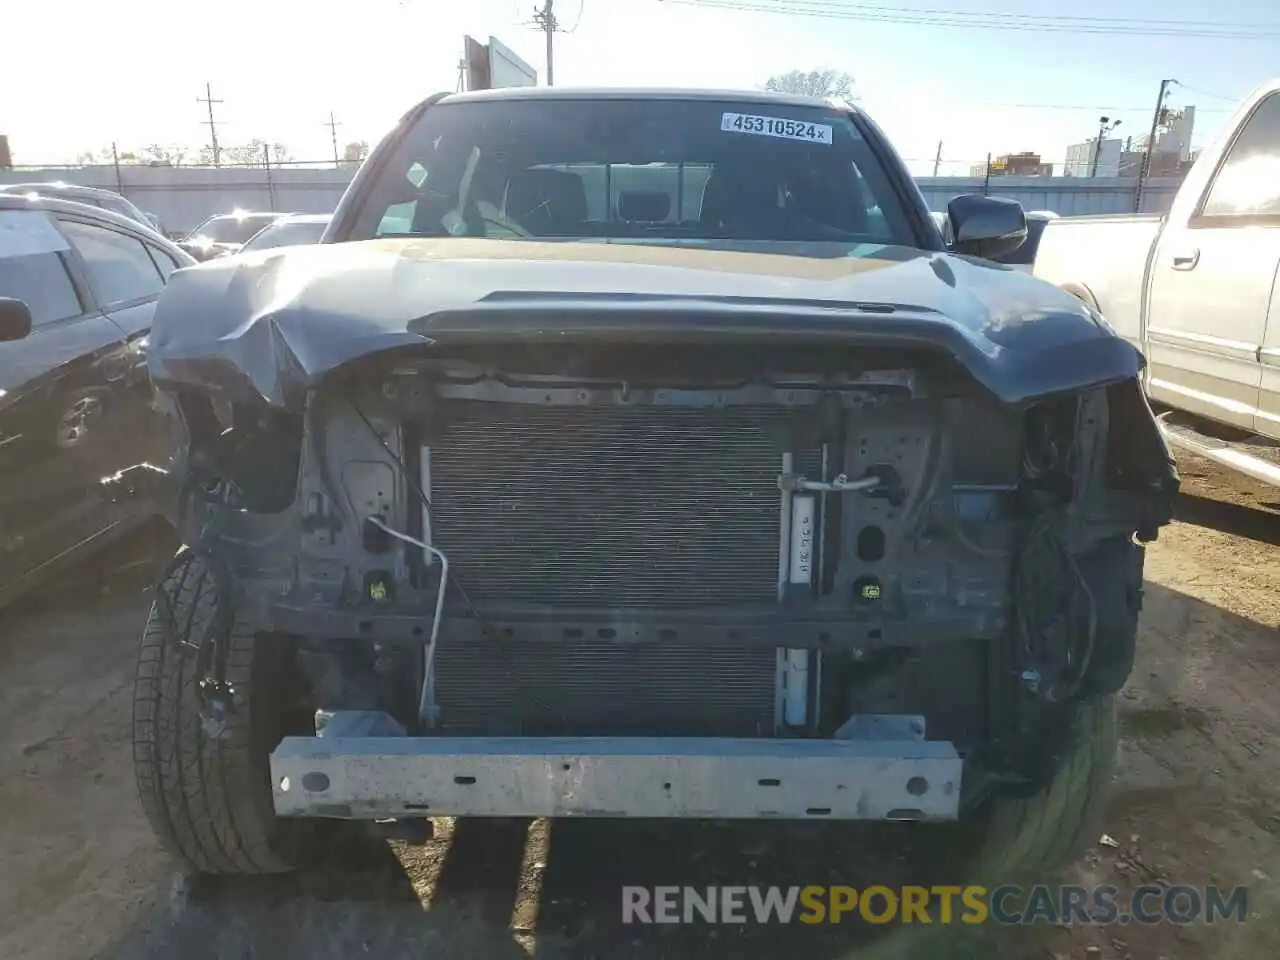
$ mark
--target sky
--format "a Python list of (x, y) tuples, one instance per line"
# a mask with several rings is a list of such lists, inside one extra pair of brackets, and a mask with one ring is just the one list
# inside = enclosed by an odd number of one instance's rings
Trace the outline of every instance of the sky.
[[(563, 33), (555, 35), (556, 85), (760, 88), (771, 74), (828, 67), (852, 74), (861, 104), (882, 127), (916, 174), (929, 174), (941, 141), (941, 174), (964, 173), (987, 155), (1029, 150), (1060, 164), (1068, 146), (1096, 135), (1100, 115), (1122, 120), (1113, 137), (1146, 135), (1161, 78), (1178, 79), (1167, 103), (1197, 105), (1196, 145), (1204, 143), (1226, 120), (1235, 101), (1280, 70), (1280, 5), (1271, 0), (1221, 0), (1212, 6), (1190, 0), (919, 0), (890, 5), (888, 0), (554, 0)], [(212, 5), (176, 5), (170, 0), (64, 0), (55, 34), (49, 34), (49, 13), (37, 4), (10, 5), (4, 16), (5, 35), (32, 41), (5, 44), (5, 83), (0, 86), (0, 132), (8, 135), (16, 164), (70, 163), (84, 150), (182, 144), (195, 150), (208, 141), (205, 82), (212, 84), (219, 139), (224, 146), (260, 139), (284, 143), (296, 160), (332, 157), (328, 116), (337, 117), (339, 143), (378, 140), (409, 106), (433, 92), (456, 89), (463, 34), (501, 40), (545, 76), (544, 38), (532, 24), (534, 0), (337, 0), (330, 4), (292, 0), (220, 0)], [(936, 22), (959, 11), (1090, 20), (1102, 29), (1170, 29), (1198, 34), (1144, 36), (1067, 30), (973, 29)], [(1202, 35), (1230, 24), (1247, 24), (1243, 39)], [(1152, 21), (1195, 21), (1202, 25), (1212, 16), (1217, 27), (1152, 26)], [(847, 18), (851, 12), (863, 17), (912, 15), (926, 23)], [(751, 9), (771, 5), (789, 8), (785, 15)], [(1075, 27), (1078, 21), (1044, 19), (1040, 23)]]

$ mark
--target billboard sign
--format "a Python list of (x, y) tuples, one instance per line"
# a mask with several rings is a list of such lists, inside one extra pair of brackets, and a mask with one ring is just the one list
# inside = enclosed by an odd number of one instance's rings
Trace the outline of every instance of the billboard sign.
[(517, 55), (507, 46), (491, 36), (487, 44), (482, 44), (469, 36), (465, 36), (463, 58), (465, 90), (474, 90), (511, 87), (537, 86), (537, 71)]
[(519, 57), (509, 48), (491, 35), (488, 45), (488, 55), (490, 83), (493, 88), (537, 86), (537, 71)]

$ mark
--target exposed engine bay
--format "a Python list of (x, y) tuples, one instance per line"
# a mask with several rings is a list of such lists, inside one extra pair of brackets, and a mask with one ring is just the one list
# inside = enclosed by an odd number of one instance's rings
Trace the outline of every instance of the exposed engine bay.
[(304, 415), (177, 395), (188, 438), (187, 529), (228, 558), (239, 604), (261, 628), (293, 640), (316, 711), (384, 711), (418, 735), (844, 737), (878, 718), (903, 717), (1000, 775), (1034, 777), (1040, 718), (1077, 699), (1115, 691), (1130, 671), (1143, 551), (1168, 509), (1161, 441), (1135, 381), (1016, 406), (1000, 404), (947, 355), (929, 349), (765, 346), (755, 343), (514, 345), (375, 357), (347, 368), (309, 396)]

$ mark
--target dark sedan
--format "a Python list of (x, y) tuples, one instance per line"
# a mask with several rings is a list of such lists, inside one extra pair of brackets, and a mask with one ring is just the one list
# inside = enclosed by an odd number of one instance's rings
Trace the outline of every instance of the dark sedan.
[(0, 604), (8, 601), (42, 578), (156, 513), (147, 500), (107, 496), (101, 479), (141, 463), (166, 464), (168, 446), (146, 371), (147, 340), (157, 299), (172, 272), (196, 261), (163, 236), (127, 218), (79, 203), (0, 194)]
[(255, 212), (235, 211), (228, 214), (222, 214), (209, 217), (179, 242), (179, 246), (196, 259), (203, 261), (235, 253), (253, 236), (287, 214), (278, 212)]

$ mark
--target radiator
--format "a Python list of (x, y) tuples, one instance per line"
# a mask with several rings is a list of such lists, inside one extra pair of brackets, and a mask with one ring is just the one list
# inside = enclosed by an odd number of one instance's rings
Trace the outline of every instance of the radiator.
[(780, 505), (777, 481), (791, 413), (776, 407), (681, 408), (669, 407), (553, 407), (452, 400), (441, 415), (446, 430), (432, 441), (430, 450), (431, 534), (474, 600), (542, 604), (567, 608), (686, 608), (772, 601), (777, 597)]
[[(603, 406), (560, 407), (449, 400), (439, 421), (447, 426), (430, 438), (431, 538), (450, 557), (451, 569), (477, 608), (496, 603), (533, 603), (572, 611), (591, 608), (655, 611), (777, 602), (781, 503), (777, 480), (794, 413), (776, 407), (691, 408)], [(690, 644), (686, 641), (631, 643), (585, 634), (538, 641), (517, 636), (460, 642), (443, 635), (437, 655), (437, 691), (445, 729), (492, 733), (768, 735), (774, 726), (776, 650)], [(812, 450), (798, 458), (802, 469), (816, 473), (821, 460)]]
[(454, 642), (445, 636), (437, 650), (437, 694), (444, 731), (500, 735), (657, 735), (768, 736), (773, 726), (776, 654), (772, 648), (706, 647), (667, 642), (630, 644), (587, 637), (553, 642), (488, 639), (472, 642)]

